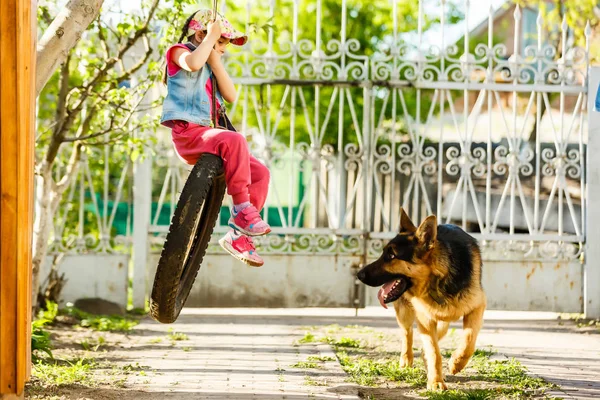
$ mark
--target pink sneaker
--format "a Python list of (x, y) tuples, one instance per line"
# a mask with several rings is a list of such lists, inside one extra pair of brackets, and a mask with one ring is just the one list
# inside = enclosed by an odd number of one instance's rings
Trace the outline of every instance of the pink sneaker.
[(230, 227), (237, 231), (249, 236), (259, 236), (268, 234), (271, 230), (270, 226), (266, 222), (262, 220), (258, 211), (253, 205), (250, 205), (240, 211), (236, 214), (234, 214), (234, 210), (231, 211), (232, 216), (230, 218), (228, 223)]
[(233, 230), (227, 232), (225, 236), (219, 240), (219, 245), (234, 257), (248, 265), (255, 267), (259, 267), (264, 264), (264, 260), (257, 254), (256, 249), (251, 238), (245, 235), (236, 235)]

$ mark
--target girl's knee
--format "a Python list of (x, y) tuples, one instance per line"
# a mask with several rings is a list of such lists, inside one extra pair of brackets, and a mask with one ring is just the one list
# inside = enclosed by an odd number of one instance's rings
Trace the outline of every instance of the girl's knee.
[(231, 157), (232, 156), (236, 157), (241, 154), (245, 153), (249, 153), (248, 146), (245, 137), (238, 133), (229, 131), (224, 131), (219, 134), (220, 143), (219, 146), (224, 154), (223, 155)]
[(236, 132), (228, 132), (226, 135), (226, 139), (228, 144), (232, 147), (239, 148), (246, 148), (247, 150), (247, 143), (246, 138), (242, 135)]
[(270, 172), (268, 168), (262, 164), (260, 164), (261, 166), (261, 174), (265, 180), (269, 181), (270, 179)]
[(256, 177), (257, 182), (263, 182), (267, 185), (270, 181), (270, 172), (268, 168), (264, 165), (262, 163), (258, 163), (257, 167), (256, 168)]

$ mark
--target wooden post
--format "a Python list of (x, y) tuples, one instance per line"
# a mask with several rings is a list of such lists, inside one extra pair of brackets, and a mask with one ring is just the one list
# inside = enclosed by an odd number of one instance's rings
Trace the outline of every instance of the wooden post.
[(31, 313), (31, 271), (33, 204), (33, 168), (35, 100), (36, 0), (0, 0), (0, 399), (23, 399), (24, 385), (30, 374)]

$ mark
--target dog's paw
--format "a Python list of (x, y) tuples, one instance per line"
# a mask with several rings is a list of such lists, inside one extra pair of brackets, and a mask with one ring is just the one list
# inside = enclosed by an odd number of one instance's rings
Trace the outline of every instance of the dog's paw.
[(469, 357), (466, 357), (462, 355), (459, 355), (453, 354), (450, 360), (449, 365), (449, 370), (450, 374), (454, 375), (458, 373), (464, 369), (467, 364), (469, 360)]
[(412, 367), (414, 358), (415, 357), (411, 354), (402, 354), (400, 358), (400, 366), (401, 368)]
[(443, 380), (438, 380), (440, 381), (429, 381), (427, 384), (427, 390), (437, 391), (438, 390), (446, 390), (448, 389), (446, 384), (445, 384)]

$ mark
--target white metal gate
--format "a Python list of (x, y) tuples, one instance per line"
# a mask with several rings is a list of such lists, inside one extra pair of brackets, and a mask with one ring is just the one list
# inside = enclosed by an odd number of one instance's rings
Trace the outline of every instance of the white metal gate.
[[(435, 213), (442, 222), (457, 223), (482, 241), (486, 262), (538, 263), (543, 271), (545, 263), (568, 264), (566, 289), (556, 289), (564, 296), (585, 296), (593, 302), (577, 298), (568, 308), (586, 308), (589, 315), (600, 313), (598, 294), (590, 293), (600, 284), (600, 277), (581, 273), (586, 237), (586, 166), (589, 48), (590, 26), (585, 30), (586, 47), (572, 45), (572, 33), (565, 21), (554, 31), (549, 31), (538, 11), (511, 6), (489, 10), (487, 22), (472, 29), (470, 0), (462, 4), (466, 17), (460, 35), (452, 41), (450, 33), (457, 27), (447, 22), (448, 1), (441, 0), (439, 28), (424, 32), (424, 19), (433, 2), (419, 1), (418, 26), (413, 35), (400, 33), (397, 0), (391, 0), (392, 28), (373, 48), (361, 47), (358, 37), (348, 37), (348, 21), (356, 17), (358, 1), (341, 0), (339, 36), (324, 43), (323, 2), (273, 1), (258, 5), (247, 2), (246, 30), (256, 15), (290, 14), (290, 23), (276, 34), (271, 29), (266, 42), (254, 41), (228, 57), (228, 66), (239, 87), (240, 97), (228, 110), (236, 126), (248, 137), (253, 153), (271, 169), (273, 179), (264, 217), (274, 224), (273, 234), (259, 240), (259, 250), (264, 254), (294, 257), (307, 255), (354, 258), (357, 266), (378, 254), (386, 240), (394, 236), (399, 224), (399, 206), (405, 207), (416, 221)], [(165, 139), (154, 158), (136, 166), (136, 206), (134, 299), (142, 302), (147, 255), (152, 246), (161, 246), (169, 217), (188, 170), (174, 156), (169, 141)], [(509, 39), (496, 43), (496, 21), (510, 22)], [(313, 31), (302, 25), (310, 13), (316, 20)], [(559, 33), (558, 47), (547, 40), (550, 33)], [(361, 289), (351, 293), (349, 305), (360, 299)], [(561, 280), (544, 271), (541, 279)], [(220, 254), (220, 249), (213, 243), (210, 254)], [(531, 307), (544, 309), (543, 298)], [(218, 224), (216, 236), (228, 228)], [(349, 274), (348, 286), (355, 285)]]

